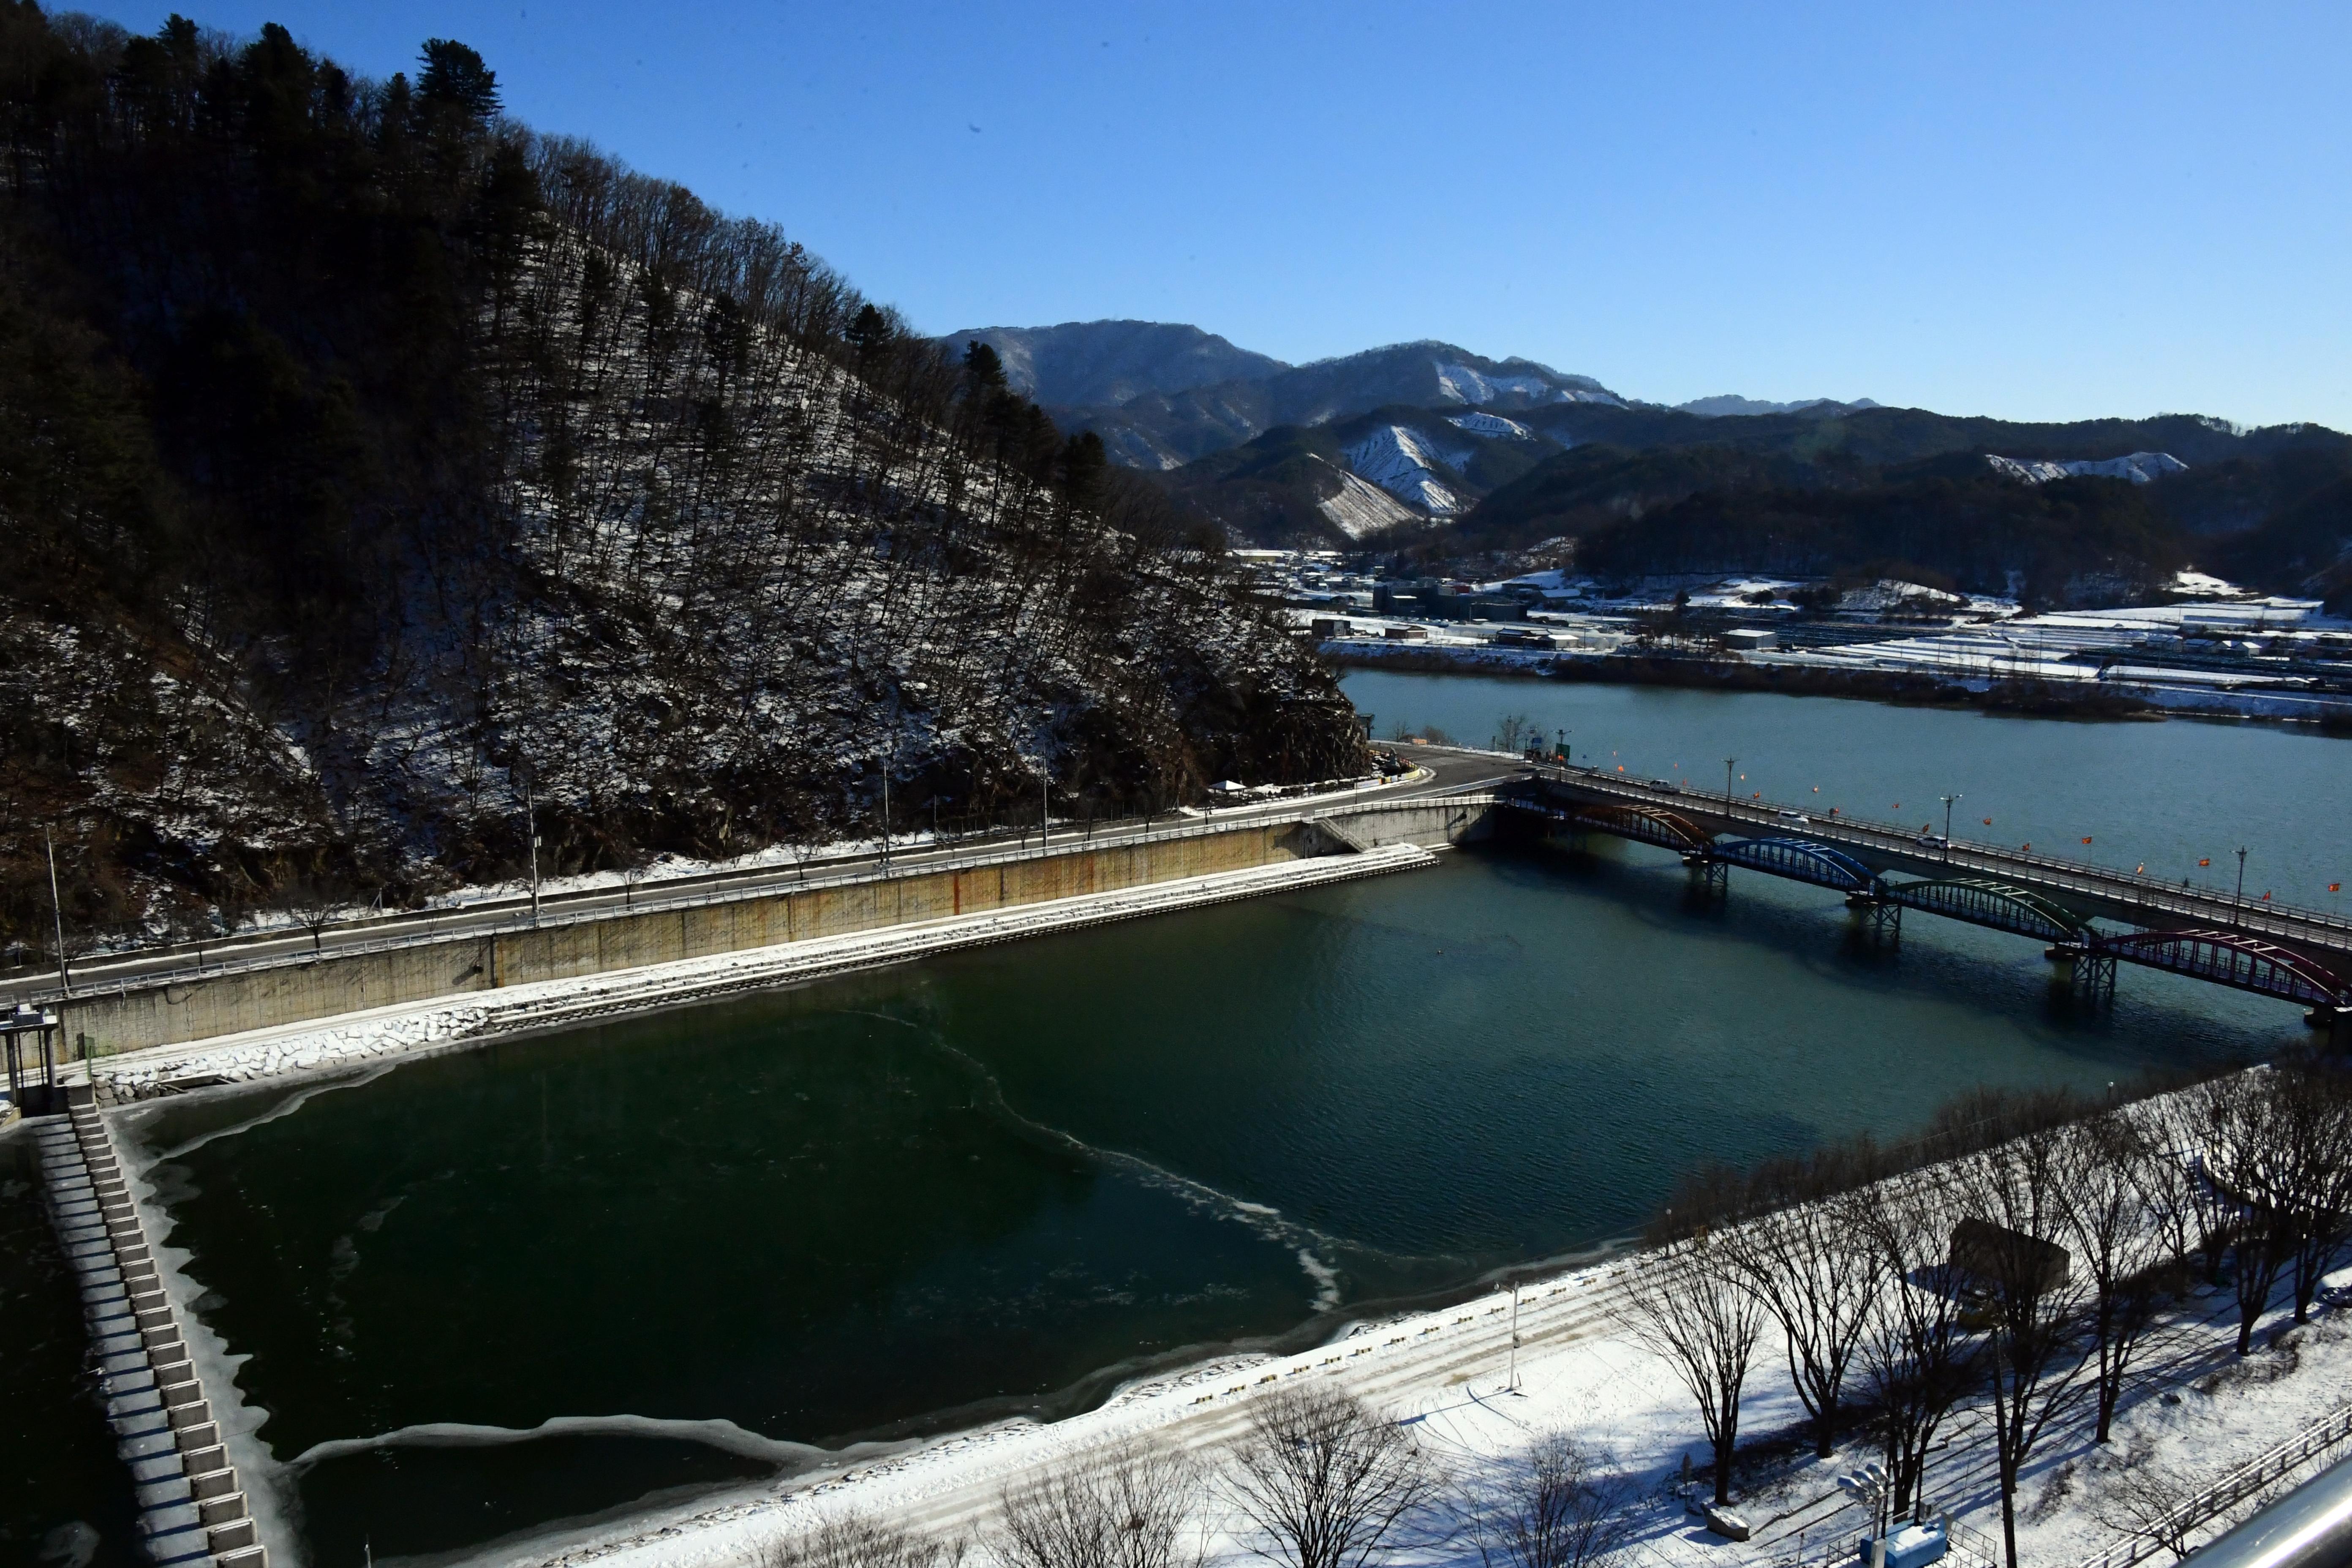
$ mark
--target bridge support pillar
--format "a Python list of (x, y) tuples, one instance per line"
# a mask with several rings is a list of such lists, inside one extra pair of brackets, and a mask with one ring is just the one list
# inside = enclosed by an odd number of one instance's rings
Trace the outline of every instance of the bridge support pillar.
[(2116, 984), (2116, 959), (2086, 944), (2060, 942), (2045, 950), (2045, 959), (2056, 966), (2053, 977), (2067, 984), (2074, 994), (2095, 1001), (2113, 999)]
[(1855, 918), (1858, 927), (1875, 940), (1899, 942), (1904, 906), (1892, 900), (1865, 892), (1857, 891), (1847, 896), (1846, 906)]
[(2329, 1006), (2324, 1005), (2311, 1008), (2305, 1015), (2305, 1025), (2323, 1033), (2323, 1042), (2327, 1048), (2341, 1052), (2352, 1052), (2352, 1005)]
[(1727, 863), (1708, 855), (1690, 854), (1682, 858), (1689, 875), (1693, 891), (1718, 898), (1727, 896)]

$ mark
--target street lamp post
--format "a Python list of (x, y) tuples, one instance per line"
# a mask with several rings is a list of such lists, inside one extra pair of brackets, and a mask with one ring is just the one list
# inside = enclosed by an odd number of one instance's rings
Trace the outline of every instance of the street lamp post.
[(2248, 852), (2246, 847), (2241, 847), (2235, 852), (2238, 862), (2236, 898), (2242, 901), (2243, 892), (2243, 877), (2245, 862)]
[(55, 861), (53, 830), (46, 825), (44, 830), (48, 869), (51, 885), (57, 950), (60, 977), (60, 990), (67, 997), (71, 995), (69, 969), (62, 927), (62, 910)]
[(526, 804), (527, 835), (529, 838), (531, 922), (535, 926), (539, 923), (541, 910), (541, 884), (539, 857), (540, 838), (536, 824), (535, 806), (530, 775), (527, 770), (524, 775), (524, 789)]
[(1939, 797), (1946, 807), (1946, 826), (1942, 845), (1944, 859), (1948, 862), (1951, 855), (1951, 827), (1954, 805), (1965, 795), (1956, 793)]
[(1727, 822), (1730, 819), (1732, 813), (1734, 791), (1734, 773), (1737, 759), (1727, 756), (1725, 760), (1727, 771), (1726, 808)]

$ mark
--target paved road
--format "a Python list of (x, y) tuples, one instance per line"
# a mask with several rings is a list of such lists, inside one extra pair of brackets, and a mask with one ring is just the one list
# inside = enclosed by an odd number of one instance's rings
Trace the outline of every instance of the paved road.
[(1654, 789), (1640, 782), (1577, 769), (1545, 769), (1543, 776), (1552, 790), (1595, 803), (1644, 805), (1674, 811), (1709, 829), (1718, 825), (1758, 837), (1799, 837), (1844, 849), (1880, 870), (1899, 870), (1929, 878), (1983, 876), (2049, 896), (2085, 915), (2103, 915), (2149, 928), (2218, 927), (2275, 940), (2339, 962), (2352, 959), (2352, 920), (2204, 889), (2181, 887), (2089, 864), (1957, 838), (1948, 846), (1924, 842), (1916, 829), (1844, 816), (1831, 817), (1773, 802), (1727, 800), (1720, 795)]
[[(73, 961), (73, 989), (77, 994), (179, 975), (231, 972), (297, 959), (527, 927), (531, 921), (530, 900), (520, 895), (483, 899), (456, 907), (338, 921), (315, 933), (301, 928), (278, 929), (197, 947), (184, 944)], [(1216, 810), (1203, 817), (1175, 814), (1093, 826), (1089, 842), (1110, 843), (1208, 826), (1290, 817), (1360, 804), (1422, 798), (1477, 790), (1524, 771), (1524, 764), (1493, 754), (1450, 748), (1403, 746), (1398, 749), (1432, 775), (1337, 796), (1271, 802)], [(653, 910), (731, 899), (808, 881), (829, 882), (872, 875), (881, 869), (881, 856), (863, 853), (814, 858), (805, 868), (791, 865), (701, 873), (614, 888), (542, 894), (540, 923), (567, 922), (625, 909)], [(947, 847), (898, 849), (888, 858), (891, 869), (900, 871), (956, 865), (1036, 849), (1034, 835), (1007, 830), (955, 841)], [(53, 971), (33, 971), (0, 980), (0, 1005), (57, 996), (58, 981)], [(1056, 824), (1047, 847), (1060, 849), (1086, 831), (1076, 826)]]

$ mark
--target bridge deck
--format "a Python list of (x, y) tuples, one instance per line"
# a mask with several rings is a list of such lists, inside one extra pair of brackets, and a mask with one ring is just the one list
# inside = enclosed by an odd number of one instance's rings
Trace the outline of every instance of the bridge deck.
[(2206, 889), (2182, 887), (2083, 862), (1958, 839), (1945, 847), (1922, 845), (1916, 829), (1807, 810), (1802, 825), (1782, 819), (1801, 809), (1785, 804), (1655, 789), (1593, 771), (1547, 768), (1531, 782), (1530, 795), (1548, 806), (1641, 806), (1671, 812), (1707, 828), (1748, 837), (1797, 837), (1839, 849), (1881, 871), (1902, 871), (1937, 880), (1982, 876), (2041, 895), (2077, 911), (2148, 928), (2196, 925), (2269, 938), (2322, 956), (2341, 973), (2352, 961), (2352, 920)]

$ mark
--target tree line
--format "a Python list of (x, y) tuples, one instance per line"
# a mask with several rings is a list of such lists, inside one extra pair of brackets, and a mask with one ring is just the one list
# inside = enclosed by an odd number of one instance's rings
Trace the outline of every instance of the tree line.
[(1889, 1151), (1864, 1138), (1743, 1171), (1719, 1166), (1693, 1173), (1655, 1224), (1633, 1288), (1637, 1332), (1671, 1365), (1695, 1402), (1712, 1452), (1715, 1500), (1728, 1500), (1743, 1391), (1766, 1333), (1777, 1331), (1820, 1457), (1831, 1455), (1846, 1431), (1867, 1425), (1889, 1472), (1894, 1513), (1926, 1508), (1928, 1458), (1957, 1412), (1979, 1411), (1990, 1431), (2008, 1562), (2015, 1568), (2015, 1498), (2023, 1468), (2057, 1434), (2087, 1414), (2094, 1443), (2104, 1444), (2150, 1353), (2171, 1331), (2166, 1313), (2200, 1286), (2228, 1286), (2236, 1312), (2235, 1352), (2247, 1354), (2283, 1281), (2292, 1322), (2307, 1322), (2323, 1279), (2352, 1246), (2352, 1082), (2336, 1064), (2307, 1059), (2212, 1079), (2133, 1103), (2089, 1102), (2069, 1092), (1979, 1092), (1945, 1108), (1923, 1140)]

